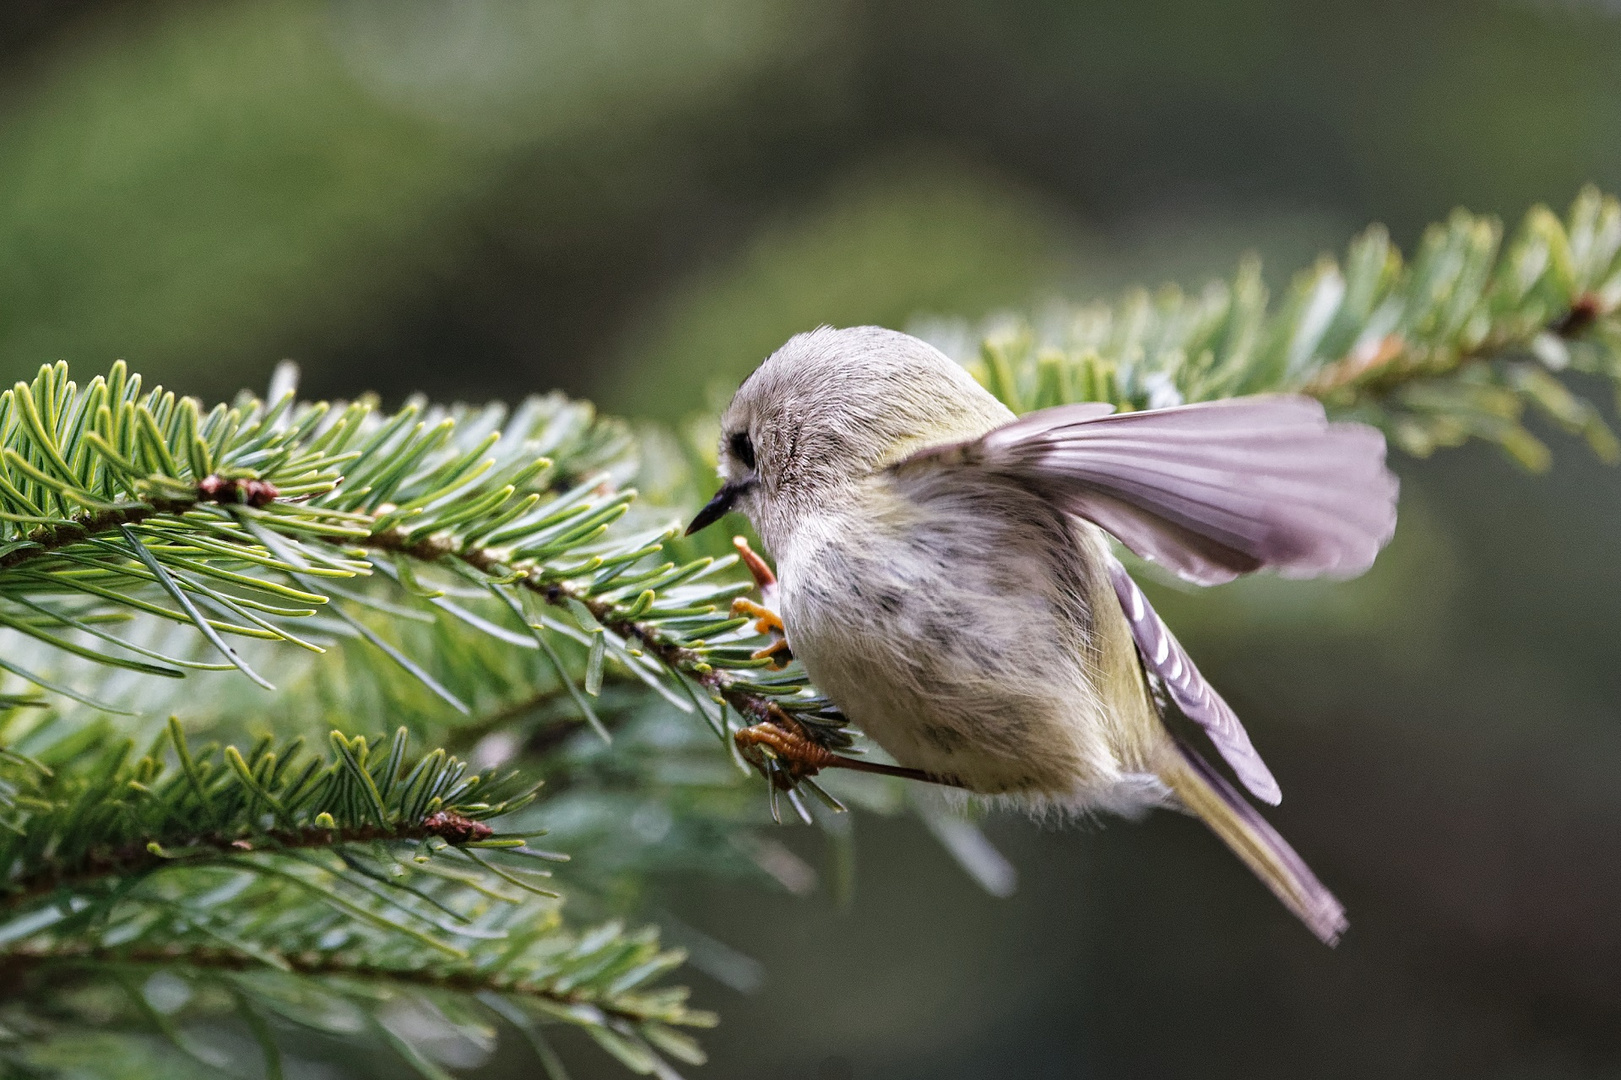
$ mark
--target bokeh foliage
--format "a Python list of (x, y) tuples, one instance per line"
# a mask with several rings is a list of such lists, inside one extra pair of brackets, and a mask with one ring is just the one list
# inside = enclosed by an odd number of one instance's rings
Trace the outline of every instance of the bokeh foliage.
[[(303, 338), (329, 335), (357, 313), (398, 304), (467, 256), (466, 220), (526, 155), (623, 139), (713, 106), (734, 85), (772, 62), (807, 32), (792, 0), (762, 4), (535, 4), (274, 0), (264, 3), (136, 5), (75, 33), (56, 64), (14, 92), (0, 141), (0, 247), (8, 252), (0, 277), (7, 307), (0, 325), (0, 364), (17, 376), (54, 357), (101, 365), (127, 355), (146, 371), (232, 389), (238, 369), (265, 370), (265, 357)], [(605, 192), (553, 188), (559, 220), (590, 215)]]

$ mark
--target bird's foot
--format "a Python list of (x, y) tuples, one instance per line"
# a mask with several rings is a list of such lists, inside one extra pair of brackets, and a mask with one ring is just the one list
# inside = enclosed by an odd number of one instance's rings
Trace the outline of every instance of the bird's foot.
[(961, 782), (951, 777), (934, 776), (917, 769), (842, 756), (817, 743), (797, 720), (774, 706), (769, 709), (770, 719), (733, 732), (734, 742), (742, 757), (759, 771), (769, 782), (771, 812), (775, 821), (781, 822), (777, 795), (782, 792), (807, 825), (813, 821), (800, 794), (801, 785), (809, 789), (837, 813), (846, 809), (839, 801), (819, 786), (814, 778), (824, 768), (840, 768), (961, 788)]
[(733, 544), (743, 562), (763, 594), (775, 589), (777, 582), (775, 574), (761, 556), (754, 552), (745, 537), (738, 535), (733, 537)]
[(775, 639), (772, 644), (753, 653), (751, 658), (756, 660), (770, 658), (779, 669), (792, 660), (782, 619), (770, 606), (775, 603), (777, 580), (769, 565), (751, 548), (745, 537), (734, 536), (733, 544), (760, 591), (761, 604), (742, 598), (735, 599), (732, 606), (733, 615), (745, 615), (755, 620), (754, 627), (757, 633), (772, 635)]
[(785, 638), (779, 638), (770, 645), (750, 654), (750, 658), (754, 660), (772, 658), (779, 668), (785, 666), (793, 658)]
[(815, 775), (823, 769), (841, 764), (843, 759), (811, 739), (801, 725), (785, 714), (734, 732), (733, 738), (742, 756), (758, 768), (778, 789), (791, 790), (799, 781)]
[(746, 615), (756, 620), (755, 627), (756, 631), (763, 634), (768, 633), (783, 634), (784, 628), (780, 616), (769, 608), (744, 598), (738, 598), (733, 600), (732, 611), (734, 615)]

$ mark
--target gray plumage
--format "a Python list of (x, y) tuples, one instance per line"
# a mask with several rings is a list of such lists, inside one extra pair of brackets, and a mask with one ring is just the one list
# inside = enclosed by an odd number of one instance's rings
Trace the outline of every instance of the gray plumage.
[(1383, 465), (1383, 437), (1362, 425), (1329, 424), (1317, 402), (1293, 396), (1258, 397), (1116, 416), (1100, 404), (1064, 406), (1016, 418), (947, 357), (913, 337), (873, 327), (799, 334), (745, 381), (722, 419), (721, 492), (694, 524), (698, 527), (734, 506), (746, 513), (777, 562), (781, 613), (790, 645), (820, 689), (898, 761), (1035, 810), (1136, 812), (1169, 805), (1201, 816), (1320, 937), (1332, 942), (1345, 925), (1340, 905), (1251, 806), (1162, 725), (1150, 689), (1151, 679), (1203, 730), (1251, 793), (1275, 804), (1280, 790), (1234, 713), (1203, 678), (1110, 551), (1105, 530), (1132, 550), (1193, 581), (1210, 584), (1263, 568), (1295, 576), (1356, 574), (1366, 569), (1394, 529), (1396, 483)]
[(1260, 800), (1276, 806), (1281, 800), (1281, 788), (1259, 755), (1235, 713), (1204, 678), (1125, 569), (1117, 560), (1110, 558), (1108, 571), (1116, 596), (1127, 619), (1143, 665), (1158, 678), (1182, 714), (1199, 725), (1248, 790)]
[(1085, 404), (1044, 409), (995, 430), (970, 445), (919, 455), (921, 460), (955, 456), (1049, 495), (1070, 512), (1101, 526), (1135, 552), (1198, 584), (1217, 584), (1265, 567), (1288, 577), (1353, 576), (1366, 570), (1394, 531), (1396, 480), (1384, 467), (1384, 438), (1373, 428), (1352, 424), (1328, 425), (1321, 404), (1305, 397), (1274, 395), (1234, 399), (1110, 416), (1105, 405)]

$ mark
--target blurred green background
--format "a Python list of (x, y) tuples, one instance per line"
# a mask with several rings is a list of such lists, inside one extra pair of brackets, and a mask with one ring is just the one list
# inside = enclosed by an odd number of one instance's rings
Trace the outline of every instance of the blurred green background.
[[(121, 356), (150, 377), (209, 398), (263, 382), (283, 356), (302, 363), (308, 393), (510, 398), (555, 385), (630, 415), (677, 421), (707, 407), (788, 334), (824, 323), (932, 324), (1172, 278), (1195, 284), (1258, 249), (1274, 285), (1375, 218), (1406, 243), (1456, 203), (1514, 218), (1537, 200), (1563, 207), (1584, 180), (1621, 190), (1621, 9), (1606, 0), (1119, 0), (1103, 3), (1026, 0), (261, 0), (238, 2), (13, 0), (0, 13), (0, 374), (17, 378), (56, 358), (94, 370)], [(743, 1080), (1134, 1077), (1621, 1077), (1621, 583), (1621, 477), (1558, 436), (1555, 473), (1531, 478), (1479, 449), (1402, 462), (1404, 524), (1387, 558), (1366, 580), (1332, 588), (1266, 581), (1156, 599), (1244, 718), (1290, 795), (1273, 818), (1349, 906), (1353, 929), (1337, 952), (1318, 947), (1196, 823), (1171, 816), (1060, 832), (1001, 817), (987, 827), (1021, 876), (1013, 898), (987, 896), (913, 820), (860, 821), (854, 902), (669, 877), (652, 912), (764, 962), (764, 983), (747, 995), (694, 973), (701, 1003), (725, 1014), (705, 1076)], [(786, 848), (818, 865), (820, 838), (785, 829)], [(752, 960), (718, 953), (712, 966), (752, 983)], [(523, 1075), (532, 1067), (498, 1054), (478, 1075)], [(578, 1077), (613, 1069), (580, 1052)]]

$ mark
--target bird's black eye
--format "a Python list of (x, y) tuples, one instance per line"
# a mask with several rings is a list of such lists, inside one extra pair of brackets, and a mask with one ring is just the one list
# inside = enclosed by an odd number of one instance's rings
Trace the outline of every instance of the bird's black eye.
[(733, 457), (742, 463), (746, 468), (751, 470), (755, 468), (756, 464), (755, 450), (749, 434), (745, 431), (739, 431), (732, 434), (729, 438), (729, 449)]

